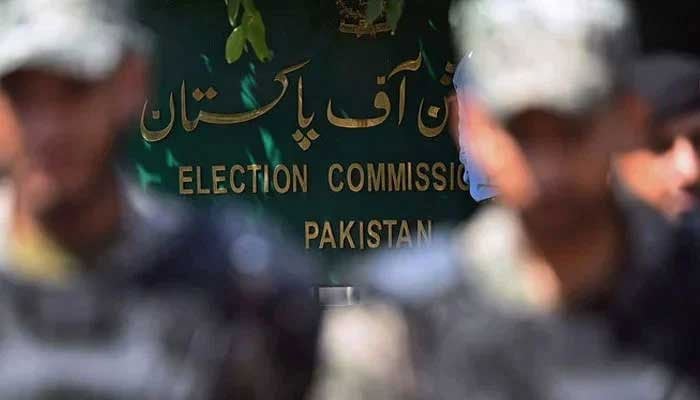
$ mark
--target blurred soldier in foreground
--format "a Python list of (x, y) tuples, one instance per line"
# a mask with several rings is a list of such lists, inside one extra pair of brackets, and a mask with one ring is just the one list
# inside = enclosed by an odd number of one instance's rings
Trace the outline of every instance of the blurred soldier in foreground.
[(0, 84), (9, 101), (11, 114), (0, 115), (3, 120), (17, 117), (18, 154), (11, 164), (9, 180), (3, 182), (0, 203), (0, 399), (24, 399), (296, 399), (303, 398), (312, 374), (319, 316), (309, 293), (311, 278), (309, 264), (289, 249), (280, 237), (241, 210), (220, 210), (196, 214), (179, 204), (137, 190), (115, 170), (114, 162), (122, 134), (142, 106), (148, 85), (149, 34), (131, 18), (129, 3), (121, 0), (0, 0)]
[(650, 278), (645, 280), (637, 306), (638, 315), (643, 315), (646, 327), (635, 336), (654, 354), (696, 380), (700, 379), (700, 349), (697, 345), (700, 326), (694, 317), (700, 309), (700, 217), (698, 205), (700, 182), (700, 161), (698, 151), (700, 140), (700, 60), (690, 55), (666, 53), (647, 57), (637, 62), (633, 76), (640, 94), (649, 99), (653, 117), (648, 148), (622, 154), (617, 159), (616, 165), (620, 180), (635, 195), (664, 214), (678, 229), (674, 246), (674, 259), (670, 268), (658, 269)]
[(610, 0), (472, 0), (453, 9), (453, 21), (464, 54), (473, 51), (470, 66), (474, 84), (464, 100), (461, 120), (470, 134), (470, 152), (499, 191), (499, 203), (485, 207), (463, 229), (434, 241), (433, 249), (382, 257), (365, 268), (369, 295), (364, 306), (329, 312), (322, 340), (323, 373), (317, 388), (318, 398), (525, 399), (677, 399), (698, 394), (666, 366), (642, 352), (625, 351), (630, 335), (643, 335), (645, 318), (637, 303), (639, 282), (671, 261), (673, 233), (666, 220), (651, 209), (620, 196), (608, 182), (613, 154), (640, 144), (648, 128), (649, 108), (625, 79), (636, 56), (632, 17), (622, 1)]
[(637, 63), (634, 75), (635, 85), (642, 96), (650, 100), (653, 114), (652, 127), (648, 149), (639, 149), (619, 156), (616, 163), (619, 176), (632, 193), (656, 208), (669, 218), (675, 220), (696, 207), (700, 196), (700, 157), (698, 153), (700, 142), (700, 60), (691, 56), (669, 53), (645, 58)]

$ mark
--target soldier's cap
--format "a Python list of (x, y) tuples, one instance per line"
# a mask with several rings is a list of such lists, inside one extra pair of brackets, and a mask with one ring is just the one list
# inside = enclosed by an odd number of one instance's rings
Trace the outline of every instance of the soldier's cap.
[(690, 55), (669, 52), (647, 56), (640, 59), (635, 63), (633, 75), (634, 85), (639, 94), (651, 104), (654, 120), (660, 122), (692, 112), (700, 111), (700, 58)]
[(130, 51), (148, 53), (151, 47), (151, 34), (135, 20), (132, 1), (128, 0), (0, 0), (0, 78), (17, 70), (28, 67), (60, 73), (80, 80), (93, 81), (105, 78), (113, 72), (123, 60), (125, 54)]
[(575, 115), (584, 115), (596, 107), (609, 101), (615, 93), (627, 84), (624, 79), (637, 54), (637, 38), (633, 15), (627, 4), (621, 0), (470, 0), (456, 3), (450, 11), (450, 21), (454, 31), (456, 45), (462, 55), (469, 55), (470, 90), (496, 118), (504, 120), (526, 109), (537, 108)]

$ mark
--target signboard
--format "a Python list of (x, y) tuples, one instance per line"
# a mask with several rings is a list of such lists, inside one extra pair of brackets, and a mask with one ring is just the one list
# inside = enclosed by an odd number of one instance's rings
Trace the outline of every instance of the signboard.
[(256, 1), (265, 22), (269, 44), (275, 54), (271, 61), (262, 64), (251, 50), (232, 65), (226, 62), (224, 48), (231, 30), (223, 0), (144, 2), (146, 21), (158, 37), (154, 94), (145, 101), (138, 137), (129, 144), (129, 160), (143, 189), (164, 191), (201, 206), (245, 201), (257, 212), (278, 218), (285, 224), (294, 244), (327, 263), (327, 283), (338, 283), (337, 260), (378, 250), (427, 246), (439, 225), (464, 219), (475, 207), (462, 178), (464, 170), (449, 132), (447, 99), (454, 67), (447, 21), (448, 2), (408, 2), (394, 35), (377, 24), (367, 27), (350, 20), (342, 8), (353, 9), (342, 1)]

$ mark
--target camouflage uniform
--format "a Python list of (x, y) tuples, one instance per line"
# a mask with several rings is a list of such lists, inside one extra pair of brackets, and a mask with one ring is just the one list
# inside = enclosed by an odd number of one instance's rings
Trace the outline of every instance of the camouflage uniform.
[(322, 340), (322, 374), (316, 387), (315, 398), (364, 399), (368, 398), (471, 399), (691, 399), (700, 395), (691, 380), (668, 366), (655, 350), (661, 349), (664, 356), (672, 353), (667, 333), (651, 322), (658, 316), (657, 311), (641, 306), (656, 298), (658, 313), (668, 309), (662, 298), (650, 297), (647, 282), (658, 274), (661, 265), (667, 265), (673, 254), (674, 230), (658, 214), (633, 200), (626, 206), (630, 247), (624, 266), (625, 276), (614, 297), (576, 309), (542, 313), (526, 294), (523, 266), (529, 262), (527, 247), (518, 218), (513, 212), (496, 205), (484, 207), (472, 221), (451, 234), (439, 236), (429, 250), (413, 251), (391, 256), (386, 255), (367, 263), (362, 279), (368, 287), (363, 305), (327, 310)]
[[(3, 182), (0, 186), (0, 375), (0, 398), (9, 400), (70, 399), (302, 399), (307, 391), (315, 364), (319, 312), (311, 296), (312, 264), (288, 246), (281, 234), (243, 207), (198, 211), (123, 183), (118, 194), (124, 198), (117, 231), (108, 247), (78, 259), (62, 253), (44, 239), (30, 245), (14, 236), (10, 220), (15, 197), (12, 186)], [(129, 0), (0, 0), (0, 78), (23, 68), (46, 70), (87, 83), (109, 79), (129, 54), (148, 59), (153, 38), (136, 21)], [(41, 272), (61, 270), (50, 279), (42, 279)]]
[[(4, 375), (0, 381), (0, 398), (37, 399), (64, 384), (76, 390), (93, 378), (82, 373), (95, 367), (96, 388), (104, 389), (97, 398), (131, 399), (127, 393), (154, 385), (154, 396), (137, 398), (170, 399), (247, 398), (266, 399), (303, 398), (309, 384), (314, 366), (319, 314), (310, 294), (311, 263), (286, 245), (280, 233), (267, 228), (268, 224), (242, 209), (217, 209), (206, 212), (196, 212), (181, 204), (127, 187), (128, 209), (122, 221), (121, 232), (109, 248), (89, 260), (85, 260), (58, 286), (26, 279), (15, 272), (7, 226), (11, 192), (6, 187), (0, 201), (0, 264), (6, 267), (0, 274), (0, 285), (14, 288), (5, 292), (0, 323), (19, 337), (32, 337), (41, 330), (28, 353), (35, 362), (43, 365), (42, 374)], [(198, 389), (214, 387), (217, 395), (183, 391), (180, 398), (158, 387), (174, 380)], [(9, 366), (23, 359), (22, 353), (12, 352), (14, 339), (0, 333), (0, 356)], [(199, 333), (201, 327), (203, 338), (211, 336), (216, 338), (178, 348), (167, 348), (171, 336), (177, 340)], [(26, 384), (34, 388), (30, 397), (13, 397), (1, 389), (21, 386), (14, 378), (28, 380)], [(138, 329), (135, 346), (144, 346), (144, 358), (128, 359), (132, 329)], [(152, 364), (147, 355), (153, 356), (160, 375), (142, 367)], [(171, 350), (182, 352), (181, 361), (164, 357)], [(93, 345), (90, 332), (99, 328), (99, 340)], [(17, 317), (33, 322), (24, 326), (14, 324)], [(36, 306), (22, 308), (28, 297)], [(98, 371), (108, 371), (114, 366), (113, 374), (98, 375)], [(56, 342), (54, 334), (68, 336)], [(122, 375), (133, 372), (132, 382)], [(79, 306), (83, 297), (87, 304), (85, 309)], [(64, 368), (66, 360), (70, 360), (72, 368)], [(62, 352), (63, 340), (70, 351)], [(112, 358), (123, 357), (121, 364)], [(130, 368), (115, 368), (130, 363)]]
[[(460, 229), (434, 236), (431, 248), (382, 256), (367, 263), (354, 281), (368, 288), (361, 306), (327, 310), (321, 344), (322, 372), (314, 391), (315, 399), (538, 399), (688, 399), (700, 397), (694, 382), (668, 365), (666, 356), (680, 353), (683, 346), (674, 346), (667, 316), (673, 304), (649, 286), (672, 265), (676, 249), (674, 228), (658, 214), (619, 190), (614, 194), (620, 229), (625, 233), (622, 255), (611, 270), (618, 272), (612, 293), (591, 293), (584, 303), (561, 309), (547, 309), (532, 295), (530, 271), (547, 270), (530, 267), (543, 262), (530, 247), (517, 211), (490, 203)], [(586, 116), (610, 99), (625, 82), (625, 73), (636, 56), (630, 13), (620, 0), (472, 0), (459, 3), (450, 15), (463, 54), (474, 53), (468, 66), (474, 77), (470, 87), (477, 102), (501, 123), (524, 110), (541, 110), (562, 115)]]

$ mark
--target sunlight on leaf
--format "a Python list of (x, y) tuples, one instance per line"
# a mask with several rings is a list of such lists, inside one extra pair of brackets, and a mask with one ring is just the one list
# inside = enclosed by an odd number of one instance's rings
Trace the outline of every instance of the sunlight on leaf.
[(426, 66), (428, 70), (429, 74), (433, 79), (437, 79), (434, 69), (426, 51), (423, 44), (422, 39), (419, 38), (419, 48), (423, 58), (423, 62)]
[(271, 134), (267, 129), (261, 127), (259, 130), (260, 134), (268, 161), (273, 169), (274, 168), (281, 163), (281, 152), (277, 147)]
[(256, 81), (252, 74), (246, 74), (241, 81), (241, 90), (240, 94), (242, 103), (247, 110), (252, 110), (261, 107), (254, 95), (253, 90), (257, 85)]
[(226, 0), (228, 16), (229, 18), (229, 22), (232, 27), (236, 27), (236, 20), (238, 19), (238, 15), (241, 3), (241, 0)]
[(266, 36), (266, 29), (261, 14), (257, 11), (252, 11), (246, 10), (246, 11), (243, 17), (243, 23), (242, 25), (245, 29), (248, 42), (252, 45), (258, 59), (263, 62), (268, 62), (272, 57), (272, 53), (267, 45)]
[(161, 175), (153, 174), (146, 170), (142, 165), (137, 163), (136, 165), (137, 173), (137, 178), (143, 190), (147, 190), (152, 184), (161, 184), (162, 180)]
[(245, 153), (248, 159), (248, 161), (251, 165), (256, 163), (252, 153), (249, 148), (246, 148), (245, 151)]
[[(259, 202), (259, 196), (267, 197), (267, 194), (263, 193), (262, 189), (264, 184), (263, 180), (263, 176), (262, 172), (257, 174), (258, 180), (257, 184), (258, 186), (258, 194), (256, 198)], [(252, 165), (257, 164), (253, 155), (249, 148), (245, 148), (245, 153), (248, 159), (250, 165), (251, 164)], [(262, 207), (262, 204), (259, 204), (260, 207)]]
[(166, 165), (171, 168), (175, 167), (179, 167), (181, 165), (179, 161), (175, 158), (171, 150), (167, 148), (165, 152), (166, 156)]
[(241, 26), (235, 28), (228, 38), (226, 44), (225, 51), (226, 59), (229, 64), (233, 63), (238, 60), (241, 56), (243, 51), (243, 47), (246, 39), (246, 34), (245, 27)]
[(205, 67), (209, 73), (212, 73), (213, 71), (210, 58), (206, 55), (204, 54), (200, 54), (200, 57), (203, 61), (205, 65)]
[[(248, 53), (248, 43), (252, 47), (258, 59), (262, 62), (266, 62), (272, 59), (273, 54), (268, 45), (266, 28), (261, 14), (255, 6), (254, 0), (225, 0), (229, 23), (234, 29), (228, 37), (225, 46), (225, 53), (226, 59), (229, 64), (233, 63), (239, 60), (244, 51)], [(240, 23), (238, 21), (242, 7), (243, 13)]]

